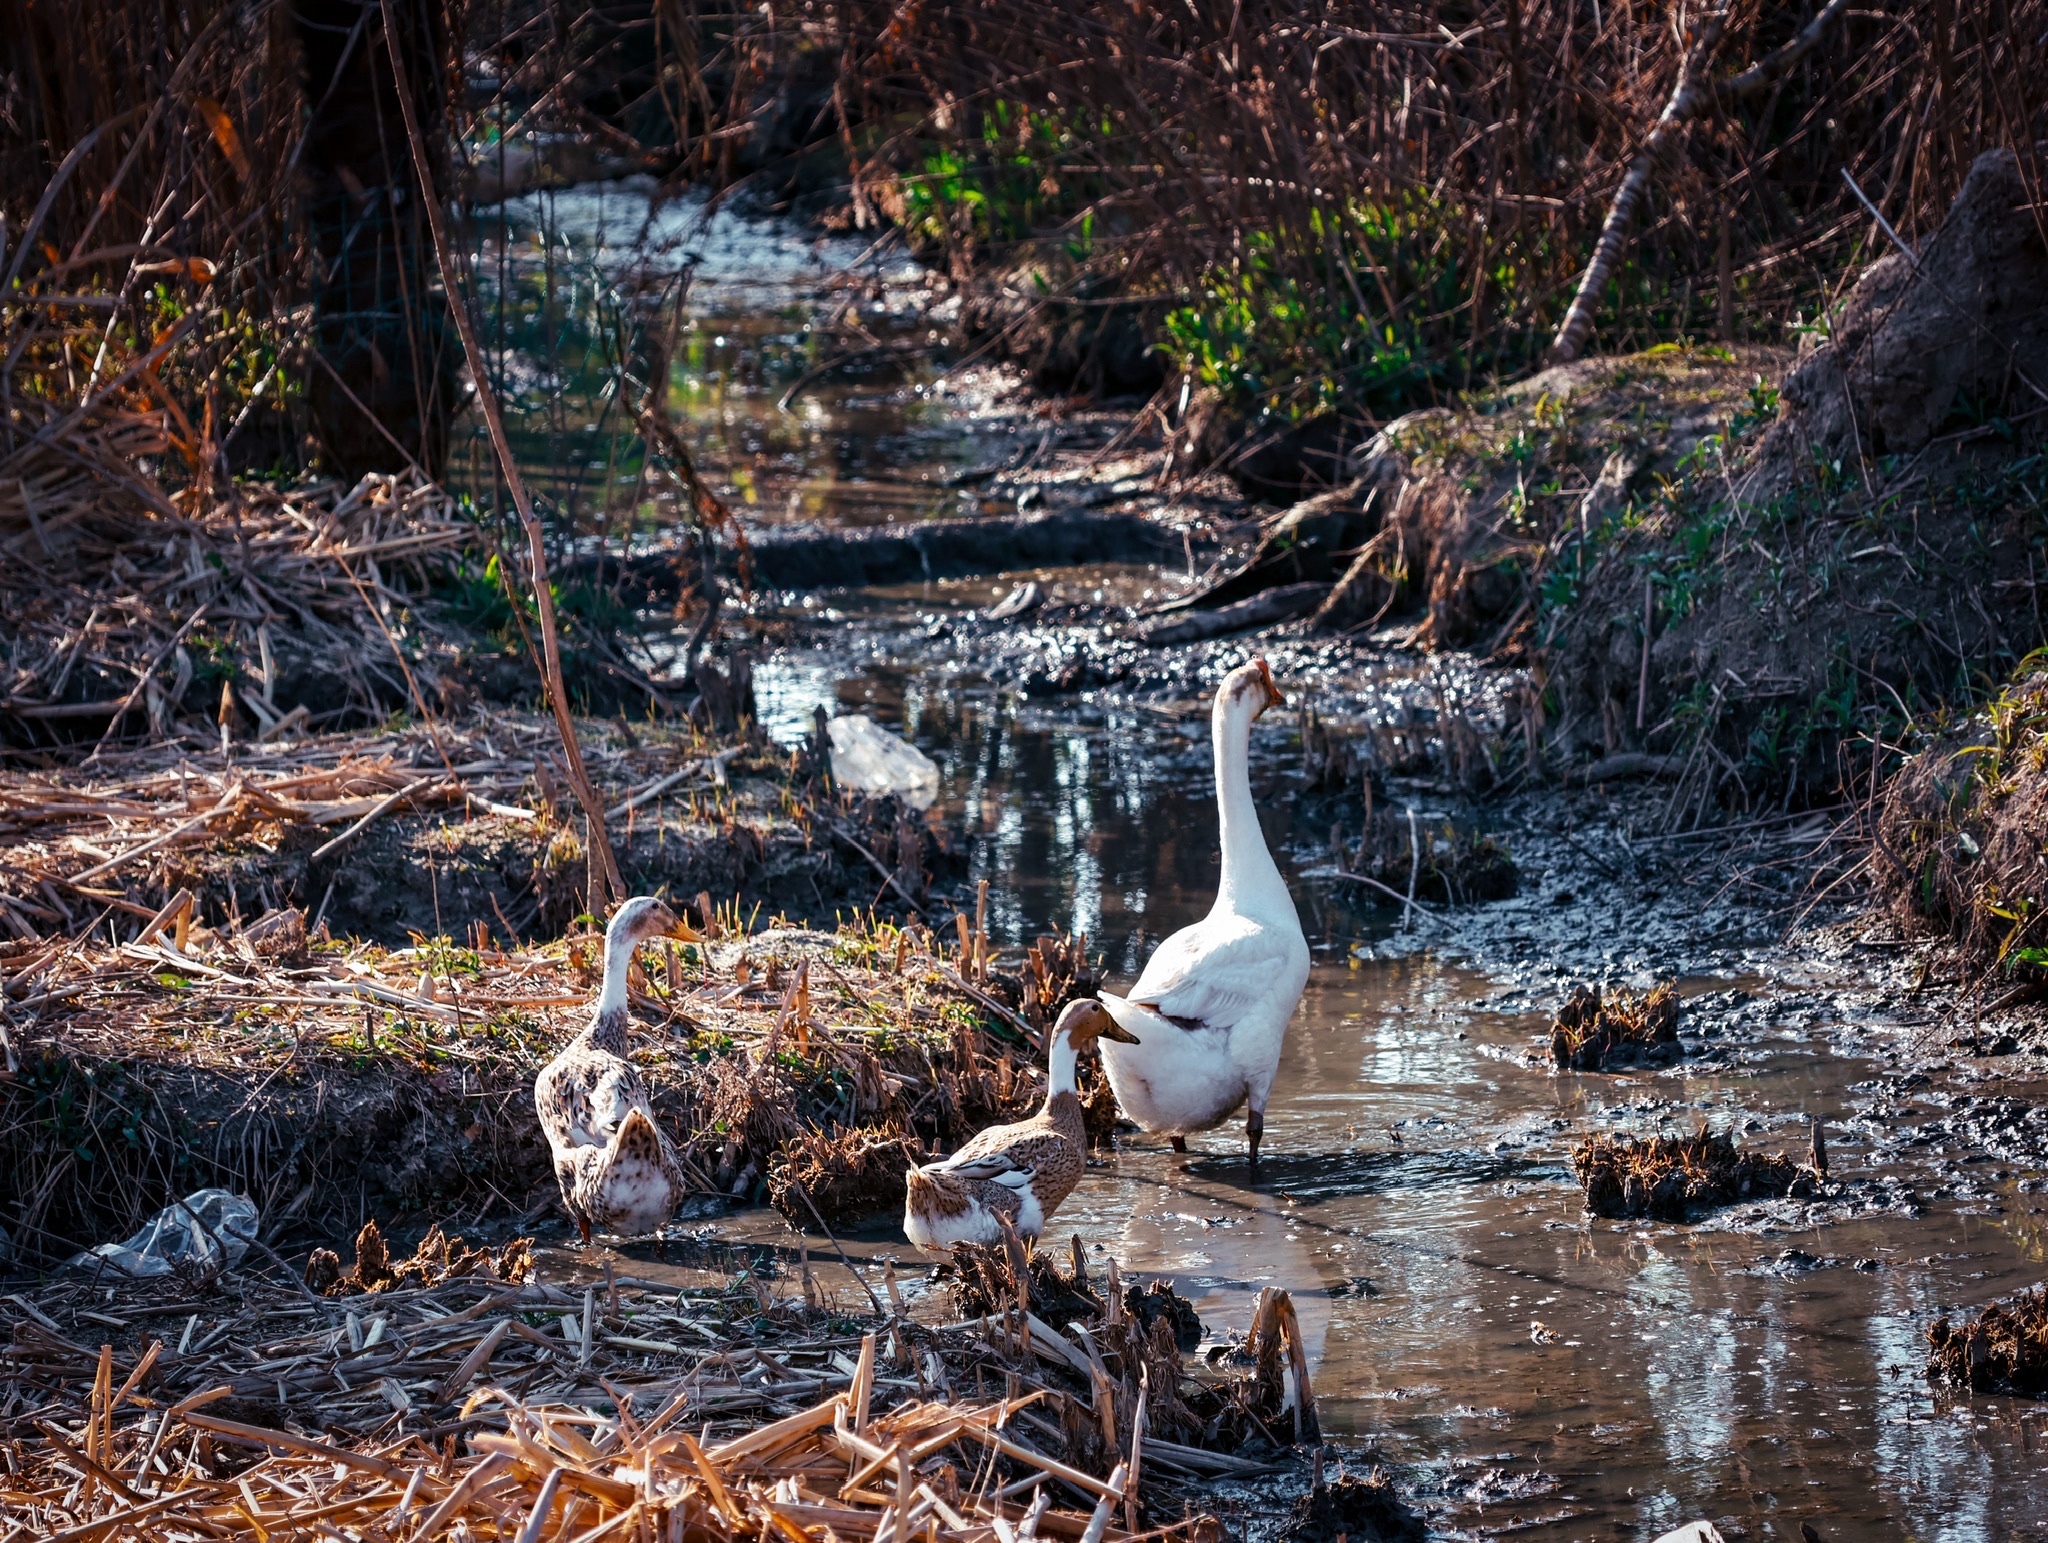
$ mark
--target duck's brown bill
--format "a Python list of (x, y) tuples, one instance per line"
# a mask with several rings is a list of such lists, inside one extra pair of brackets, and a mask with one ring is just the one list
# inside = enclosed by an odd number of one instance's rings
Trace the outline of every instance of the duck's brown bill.
[(1098, 1031), (1099, 1037), (1123, 1043), (1135, 1045), (1143, 1043), (1138, 1036), (1128, 1030), (1107, 1015), (1105, 1010), (1103, 1026)]

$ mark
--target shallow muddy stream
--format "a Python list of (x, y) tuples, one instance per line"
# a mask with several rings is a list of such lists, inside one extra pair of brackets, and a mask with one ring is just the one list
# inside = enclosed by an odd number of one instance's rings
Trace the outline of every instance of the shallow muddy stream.
[[(1197, 1304), (1211, 1338), (1244, 1331), (1259, 1286), (1288, 1287), (1308, 1329), (1325, 1433), (1395, 1466), (1450, 1535), (1645, 1539), (1695, 1517), (1715, 1518), (1726, 1536), (1887, 1540), (2048, 1538), (2048, 1408), (2022, 1400), (1937, 1398), (1921, 1376), (1923, 1328), (1934, 1316), (2032, 1284), (2045, 1272), (2041, 1176), (1985, 1157), (1972, 1184), (1941, 1186), (1925, 1166), (1940, 1148), (1904, 1149), (1888, 1132), (1926, 1110), (1868, 1114), (1888, 1031), (1861, 1017), (1856, 983), (1775, 950), (1665, 949), (1693, 999), (1682, 1031), (1703, 1056), (1659, 1074), (1560, 1076), (1536, 1061), (1564, 958), (1629, 975), (1630, 914), (1604, 947), (1552, 876), (1525, 862), (1521, 895), (1494, 908), (1474, 941), (1440, 922), (1398, 935), (1394, 910), (1360, 905), (1319, 867), (1326, 835), (1300, 819), (1294, 723), (1275, 712), (1254, 738), (1254, 783), (1318, 959), (1267, 1115), (1267, 1159), (1252, 1176), (1234, 1127), (1197, 1139), (1188, 1158), (1129, 1134), (1088, 1175), (1055, 1222), (1134, 1275), (1164, 1275)], [(924, 664), (919, 643), (1010, 587), (994, 580), (789, 600), (799, 640), (761, 663), (755, 681), (764, 725), (784, 741), (808, 729), (812, 707), (864, 712), (907, 733), (942, 766), (941, 814), (971, 843), (971, 877), (991, 882), (991, 936), (1014, 948), (1053, 926), (1088, 934), (1114, 985), (1127, 984), (1157, 941), (1208, 908), (1217, 862), (1206, 720), (1193, 679), (1181, 704), (1029, 698), (957, 668)], [(787, 261), (761, 284), (721, 283), (707, 261), (683, 386), (711, 465), (750, 518), (875, 522), (964, 512), (946, 476), (1016, 443), (1017, 416), (984, 420), (925, 376), (889, 382), (823, 382), (786, 415), (773, 402), (806, 369), (805, 326), (847, 299), (822, 267)], [(1827, 1118), (1835, 1172), (1877, 1195), (1869, 1214), (1808, 1226), (1795, 1208), (1740, 1207), (1696, 1228), (1587, 1220), (1566, 1151), (1592, 1130), (1685, 1131), (1707, 1118), (1747, 1143), (1804, 1156), (1809, 1116)], [(1041, 575), (1049, 584), (1132, 593), (1176, 576), (1115, 570)], [(717, 1223), (725, 1237), (794, 1243), (772, 1212)], [(907, 1285), (924, 1263), (899, 1238), (869, 1232), (858, 1252), (897, 1257)], [(741, 255), (786, 238), (757, 226), (737, 239)], [(635, 1248), (635, 1274), (662, 1268)]]

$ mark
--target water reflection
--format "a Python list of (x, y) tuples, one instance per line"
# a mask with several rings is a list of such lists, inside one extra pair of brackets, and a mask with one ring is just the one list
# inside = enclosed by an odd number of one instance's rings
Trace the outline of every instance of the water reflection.
[[(948, 489), (944, 474), (990, 458), (1006, 427), (953, 396), (954, 384), (904, 346), (930, 340), (923, 270), (901, 258), (879, 263), (868, 241), (805, 233), (784, 222), (749, 218), (691, 192), (663, 199), (650, 178), (537, 193), (509, 201), (479, 221), (479, 267), (489, 348), (515, 454), (562, 524), (590, 533), (654, 528), (677, 517), (643, 467), (634, 414), (658, 359), (667, 358), (668, 409), (681, 421), (702, 473), (749, 525), (802, 521), (871, 524), (981, 511), (980, 496)], [(496, 494), (480, 424), (455, 459), (462, 485), (488, 505)], [(845, 342), (849, 315), (873, 347)]]

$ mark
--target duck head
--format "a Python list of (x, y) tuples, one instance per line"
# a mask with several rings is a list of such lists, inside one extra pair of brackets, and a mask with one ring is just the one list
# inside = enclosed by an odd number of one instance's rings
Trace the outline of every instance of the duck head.
[(1132, 1045), (1141, 1043), (1137, 1036), (1117, 1023), (1099, 1001), (1092, 998), (1082, 998), (1069, 1003), (1061, 1012), (1055, 1024), (1055, 1039), (1064, 1034), (1077, 1051), (1086, 1048), (1098, 1037)]
[(1219, 689), (1217, 700), (1218, 711), (1231, 710), (1248, 711), (1250, 720), (1255, 720), (1271, 707), (1284, 705), (1286, 698), (1276, 683), (1266, 660), (1262, 657), (1257, 657), (1227, 674)]
[(628, 950), (649, 939), (661, 936), (694, 936), (664, 901), (654, 897), (642, 896), (628, 899), (614, 913), (607, 927), (607, 955), (622, 947)]
[(627, 978), (632, 955), (639, 944), (655, 937), (668, 936), (694, 941), (700, 936), (676, 915), (665, 902), (655, 897), (642, 896), (626, 900), (614, 913), (607, 927), (602, 988), (598, 1009), (600, 1018), (612, 1013), (620, 1016), (621, 1023), (626, 1004)]

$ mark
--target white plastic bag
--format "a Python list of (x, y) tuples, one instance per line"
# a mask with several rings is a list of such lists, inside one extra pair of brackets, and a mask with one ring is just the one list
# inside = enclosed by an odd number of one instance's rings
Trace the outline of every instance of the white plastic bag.
[(103, 1262), (133, 1277), (163, 1277), (181, 1262), (204, 1270), (224, 1261), (226, 1268), (241, 1263), (258, 1228), (258, 1209), (251, 1200), (220, 1188), (203, 1189), (162, 1210), (140, 1231), (120, 1243), (104, 1243), (79, 1254), (70, 1261), (74, 1267), (97, 1268)]
[(1699, 1520), (1660, 1536), (1655, 1543), (1725, 1543), (1723, 1536), (1711, 1521)]
[(939, 789), (939, 768), (925, 753), (861, 715), (844, 715), (828, 721), (833, 778), (843, 786), (874, 795), (896, 793), (913, 809), (926, 810), (936, 801)]

